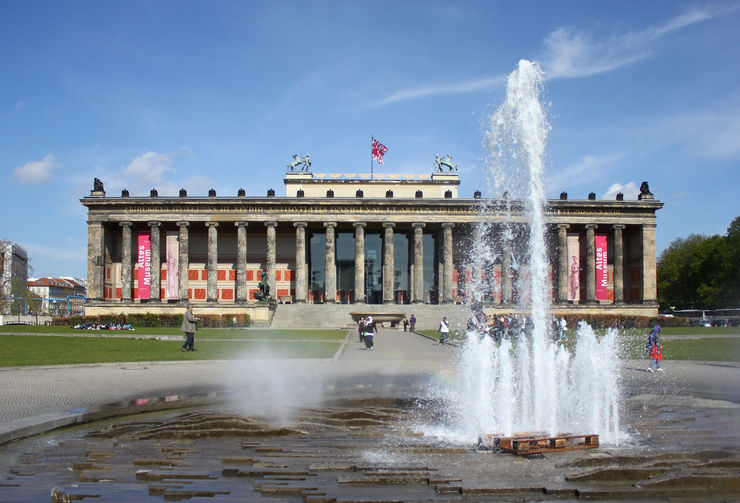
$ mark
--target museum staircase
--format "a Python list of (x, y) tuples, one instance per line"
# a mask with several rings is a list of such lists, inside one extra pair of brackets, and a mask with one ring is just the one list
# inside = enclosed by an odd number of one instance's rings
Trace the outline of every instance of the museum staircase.
[[(437, 329), (442, 316), (447, 316), (453, 328), (458, 327), (464, 327), (469, 316), (468, 306), (453, 304), (442, 305), (422, 304), (311, 304), (292, 303), (290, 304), (277, 304), (270, 327), (275, 328), (329, 328), (334, 329), (355, 327), (351, 313), (376, 314), (404, 314), (408, 319), (412, 313), (417, 319), (417, 329)], [(390, 327), (390, 323), (384, 323), (385, 328)]]

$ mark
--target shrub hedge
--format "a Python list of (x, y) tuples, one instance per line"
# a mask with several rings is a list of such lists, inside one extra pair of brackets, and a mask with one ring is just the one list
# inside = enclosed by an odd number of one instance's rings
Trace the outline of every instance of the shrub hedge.
[(661, 316), (657, 317), (635, 316), (622, 316), (614, 314), (605, 314), (603, 315), (588, 315), (584, 317), (580, 315), (566, 315), (565, 318), (569, 328), (573, 328), (577, 327), (579, 321), (584, 320), (590, 325), (595, 328), (607, 328), (611, 327), (624, 328), (650, 328), (655, 325), (658, 324), (664, 327), (678, 327), (689, 326), (689, 320), (685, 318), (675, 317), (667, 317)]
[[(161, 314), (147, 313), (126, 315), (121, 313), (108, 315), (57, 317), (52, 319), (52, 325), (65, 325), (74, 326), (82, 323), (97, 324), (124, 324), (128, 323), (135, 327), (181, 327), (183, 314)], [(221, 328), (233, 326), (233, 315), (197, 315), (202, 320), (198, 323), (200, 328)], [(236, 314), (237, 326), (242, 327), (249, 326), (251, 322), (250, 316), (246, 314)]]

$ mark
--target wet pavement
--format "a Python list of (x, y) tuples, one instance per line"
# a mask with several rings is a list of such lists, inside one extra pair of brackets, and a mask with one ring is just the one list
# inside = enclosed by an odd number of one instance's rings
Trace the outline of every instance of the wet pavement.
[[(444, 422), (443, 403), (425, 398), (428, 386), (452, 373), (455, 349), (404, 332), (390, 331), (377, 337), (375, 351), (362, 350), (354, 332), (333, 360), (233, 364), (229, 362), (127, 365), (1, 371), (0, 403), (3, 416), (19, 421), (69, 408), (125, 400), (133, 410), (155, 410), (151, 405), (199, 402), (199, 406), (107, 419), (0, 445), (0, 501), (526, 501), (599, 499), (617, 501), (726, 501), (740, 499), (740, 364), (665, 361), (663, 374), (646, 373), (646, 361), (626, 361), (622, 368), (623, 390), (622, 423), (630, 438), (620, 445), (526, 457), (480, 450), (474, 445), (451, 444), (422, 434), (426, 426)], [(277, 396), (290, 395), (284, 405), (293, 411), (281, 418)], [(171, 397), (171, 402), (154, 398)]]

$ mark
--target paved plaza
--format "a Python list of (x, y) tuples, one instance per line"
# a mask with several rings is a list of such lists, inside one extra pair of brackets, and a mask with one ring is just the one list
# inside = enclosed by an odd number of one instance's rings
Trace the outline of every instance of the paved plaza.
[[(277, 501), (350, 501), (360, 494), (366, 502), (389, 499), (487, 501), (515, 496), (521, 499), (672, 499), (703, 500), (708, 495), (732, 499), (740, 496), (740, 458), (740, 366), (736, 363), (664, 362), (664, 374), (646, 373), (646, 361), (623, 361), (622, 368), (623, 391), (622, 424), (632, 439), (624, 446), (604, 446), (594, 451), (575, 451), (533, 459), (477, 453), (473, 446), (452, 445), (422, 436), (408, 426), (417, 414), (429, 421), (436, 413), (433, 406), (415, 410), (408, 400), (423, 397), (425, 388), (453, 374), (458, 350), (416, 334), (386, 329), (378, 333), (374, 351), (365, 351), (353, 329), (332, 359), (111, 364), (9, 369), (0, 370), (0, 411), (5, 441), (18, 431), (32, 433), (110, 414), (153, 410), (152, 405), (199, 405), (192, 412), (166, 411), (131, 430), (126, 449), (105, 453), (109, 435), (119, 444), (120, 427), (110, 421), (136, 421), (132, 416), (84, 426), (85, 435), (62, 429), (39, 440), (21, 440), (0, 446), (3, 456), (0, 501), (16, 501), (42, 488), (47, 502), (50, 487), (57, 486), (57, 502), (70, 495), (98, 494), (96, 501), (138, 500), (142, 487), (155, 500), (190, 499), (208, 501), (245, 501), (278, 497)], [(197, 428), (194, 437), (182, 437), (183, 424), (241, 424), (260, 410), (248, 407), (283, 400), (299, 405), (307, 405), (291, 431), (256, 437), (245, 431), (235, 438), (201, 440)], [(152, 424), (179, 432), (171, 440), (144, 441)], [(245, 404), (238, 416), (223, 416), (222, 404)], [(343, 399), (342, 406), (319, 405), (321, 399)], [(159, 461), (141, 461), (160, 455)], [(274, 432), (273, 425), (258, 426)]]

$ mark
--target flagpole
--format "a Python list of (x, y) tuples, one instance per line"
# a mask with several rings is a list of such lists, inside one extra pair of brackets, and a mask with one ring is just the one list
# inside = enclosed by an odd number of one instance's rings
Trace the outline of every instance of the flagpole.
[(371, 181), (373, 178), (373, 148), (374, 136), (371, 135), (371, 177)]

